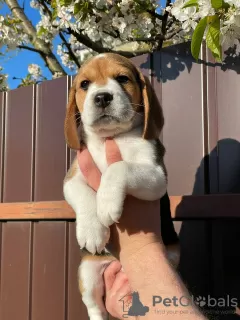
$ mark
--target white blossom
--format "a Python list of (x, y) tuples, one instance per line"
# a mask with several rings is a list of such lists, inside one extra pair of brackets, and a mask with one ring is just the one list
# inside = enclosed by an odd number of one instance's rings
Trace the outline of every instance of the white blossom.
[(202, 18), (206, 16), (210, 16), (215, 14), (215, 10), (213, 9), (211, 4), (211, 0), (198, 0), (199, 7), (199, 11), (198, 11), (200, 19), (201, 18)]
[(5, 91), (7, 91), (9, 88), (7, 82), (8, 75), (1, 73), (3, 69), (0, 65), (0, 92)]
[(235, 6), (235, 8), (240, 8), (240, 1), (238, 0), (225, 0), (225, 2), (229, 4), (231, 6)]
[(233, 14), (228, 20), (224, 22), (222, 27), (221, 28), (221, 43), (229, 47), (234, 46), (232, 45), (237, 44), (240, 38), (240, 15), (235, 15)]
[(102, 9), (106, 4), (106, 0), (96, 0), (96, 6), (97, 8)]
[(31, 0), (30, 2), (30, 6), (35, 9), (39, 9), (40, 7), (40, 6), (39, 2), (35, 0)]
[(33, 79), (38, 79), (41, 75), (42, 74), (40, 66), (36, 64), (30, 64), (28, 67), (28, 72), (32, 75)]
[(122, 17), (114, 17), (112, 21), (113, 28), (114, 27), (115, 27), (122, 33), (123, 33), (125, 28), (126, 28), (127, 24), (124, 18)]
[[(61, 32), (70, 46), (71, 54), (69, 52), (69, 48), (63, 40), (56, 48), (56, 55), (62, 65), (71, 70), (76, 70), (76, 63), (70, 58), (72, 53), (81, 64), (84, 61), (89, 57), (96, 54), (92, 49), (84, 46), (71, 32), (75, 32), (96, 44), (96, 43), (104, 48), (115, 49), (125, 45), (129, 45), (133, 51), (138, 50), (140, 46), (140, 42), (133, 41), (137, 38), (151, 38), (161, 34), (162, 23), (161, 19), (153, 18), (151, 14), (141, 11), (141, 4), (145, 9), (146, 5), (153, 11), (158, 7), (164, 12), (169, 12), (169, 19), (173, 22), (168, 30), (169, 33), (173, 32), (174, 36), (170, 40), (174, 43), (179, 43), (190, 39), (199, 21), (204, 17), (216, 15), (220, 18), (220, 22), (221, 43), (231, 46), (240, 39), (240, 0), (224, 0), (230, 6), (225, 10), (215, 10), (213, 9), (211, 0), (198, 0), (198, 5), (182, 8), (189, 0), (177, 0), (165, 9), (160, 7), (159, 0), (117, 0), (91, 0), (85, 1), (79, 0), (75, 0), (64, 6), (60, 5), (60, 0), (56, 0), (57, 7), (54, 9), (49, 5), (50, 15), (46, 14), (43, 7), (38, 0), (30, 0), (30, 6), (38, 11), (40, 15), (40, 19), (35, 25), (37, 33), (37, 37), (44, 41), (48, 47), (53, 50), (53, 46), (54, 42)], [(7, 50), (15, 50), (19, 46), (24, 45), (32, 46), (31, 40), (24, 31), (21, 23), (15, 21), (12, 15), (0, 15), (0, 47), (1, 53)], [(32, 64), (29, 67), (29, 72), (35, 80), (41, 76), (41, 70), (39, 66)], [(77, 14), (74, 13), (74, 7), (77, 3), (82, 4), (89, 4), (82, 10)], [(57, 72), (53, 74), (53, 78), (57, 78), (63, 74)], [(3, 80), (3, 76), (0, 72), (0, 87)], [(178, 32), (174, 34), (175, 29), (181, 27)], [(153, 47), (157, 47), (157, 43), (152, 43)], [(174, 17), (177, 21), (173, 20)]]
[(64, 75), (60, 72), (55, 72), (52, 77), (54, 79), (58, 78), (63, 76)]

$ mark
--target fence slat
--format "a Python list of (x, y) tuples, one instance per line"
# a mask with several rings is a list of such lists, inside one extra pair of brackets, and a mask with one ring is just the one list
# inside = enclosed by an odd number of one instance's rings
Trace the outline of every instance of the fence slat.
[[(76, 156), (76, 150), (69, 149), (71, 150), (69, 150), (70, 158), (70, 164), (71, 164)], [(69, 78), (69, 91), (71, 87), (76, 76), (73, 76)]]
[(210, 243), (211, 239), (209, 236), (209, 222), (201, 221), (183, 221), (181, 227), (179, 235), (180, 239), (180, 250), (181, 254), (179, 268), (178, 268), (181, 276), (187, 287), (191, 293), (194, 297), (201, 296), (206, 297), (209, 293), (212, 283), (210, 269), (210, 264), (211, 254)]
[[(151, 68), (152, 66), (151, 73), (151, 82), (155, 92), (160, 104), (160, 105), (162, 109), (162, 91), (161, 72), (161, 53), (159, 52), (155, 52), (152, 56), (152, 61)], [(162, 131), (159, 138), (163, 143), (163, 131)]]
[[(162, 102), (165, 119), (165, 124), (163, 132), (163, 142), (166, 149), (166, 154), (165, 159), (169, 177), (168, 191), (169, 195), (186, 194), (204, 194), (204, 164), (202, 163), (203, 153), (203, 130), (202, 107), (201, 76), (201, 66), (193, 62), (192, 58), (184, 52), (180, 51), (176, 57), (176, 48), (172, 52), (166, 49), (162, 52), (161, 63), (162, 97)], [(199, 166), (201, 167), (196, 177), (196, 173)], [(183, 94), (184, 90), (188, 93)], [(192, 70), (190, 74), (188, 70)]]
[[(240, 114), (239, 103), (240, 93), (239, 70), (239, 59), (237, 54), (227, 58), (223, 66), (214, 65), (214, 60), (210, 52), (208, 59), (213, 64), (207, 68), (208, 72), (208, 98), (209, 120), (209, 154), (210, 176), (210, 192), (224, 194), (232, 193), (240, 193), (240, 170), (239, 166), (240, 160), (240, 135), (239, 124)], [(213, 220), (211, 224), (211, 230), (212, 236), (211, 245), (212, 255), (211, 264), (212, 296), (230, 296), (239, 300), (239, 269), (240, 265), (239, 260), (239, 250), (235, 249), (239, 247), (240, 239), (239, 235), (240, 225), (240, 221), (238, 219), (221, 221)], [(224, 212), (226, 217), (230, 217), (235, 210), (239, 211), (239, 205), (230, 202), (222, 211)]]
[(87, 312), (86, 308), (81, 299), (81, 295), (78, 288), (78, 278), (77, 274), (80, 261), (80, 256), (81, 252), (76, 239), (75, 232), (75, 222), (69, 222), (69, 247), (68, 274), (68, 289), (67, 287), (68, 293), (68, 320), (87, 320), (88, 318)]
[(4, 167), (3, 169), (4, 164), (3, 162), (4, 144), (4, 136), (5, 120), (4, 116), (5, 112), (4, 99), (4, 93), (0, 93), (0, 202), (2, 202), (3, 188), (3, 175)]
[(66, 249), (65, 245), (66, 241), (66, 232), (65, 222), (58, 222), (54, 221), (52, 222), (40, 222), (34, 224), (33, 245), (33, 258), (32, 291), (32, 309), (31, 320), (65, 320), (65, 269)]
[(37, 87), (37, 103), (36, 138), (36, 156), (35, 179), (35, 190), (34, 201), (59, 200), (63, 199), (62, 187), (67, 165), (66, 147), (63, 128), (67, 100), (68, 84), (68, 77), (64, 77), (53, 81), (45, 82)]
[(240, 130), (239, 126), (240, 120), (240, 87), (239, 74), (234, 70), (229, 70), (223, 71), (219, 66), (216, 71), (217, 90), (217, 94), (216, 98), (218, 110), (218, 144), (219, 174), (219, 192), (224, 193), (230, 192), (233, 193), (240, 193), (240, 171), (239, 167), (240, 159)]
[(22, 88), (8, 92), (6, 102), (6, 126), (5, 131), (6, 135), (5, 142), (4, 178), (4, 183), (3, 202), (31, 201), (32, 185), (32, 165), (33, 147), (32, 143), (33, 135), (33, 127), (34, 105), (33, 101), (34, 95), (34, 89), (33, 85), (28, 87)]
[(151, 59), (151, 55), (149, 54), (143, 54), (145, 55), (138, 56), (131, 59), (132, 62), (140, 69), (143, 74), (149, 77), (150, 77)]
[(14, 319), (23, 320), (28, 320), (29, 310), (30, 269), (30, 247), (31, 241), (30, 222), (12, 222), (10, 223), (2, 223), (2, 243), (1, 266), (1, 289), (0, 312), (0, 319), (5, 320), (10, 320)]
[[(187, 196), (170, 196), (170, 201), (172, 218), (176, 220), (199, 219), (228, 218), (235, 218), (240, 217), (240, 212), (238, 208), (240, 207), (240, 194), (214, 194), (212, 195), (207, 195), (197, 196), (193, 195)], [(19, 220), (75, 220), (75, 214), (69, 205), (64, 201), (50, 201), (48, 202), (18, 203), (0, 203), (0, 221)]]
[(208, 116), (208, 150), (209, 156), (208, 160), (209, 166), (209, 193), (218, 193), (219, 189), (218, 182), (219, 176), (218, 178), (219, 173), (218, 168), (218, 152), (217, 148), (218, 138), (218, 131), (217, 98), (216, 100), (217, 92), (216, 66), (215, 68), (214, 64), (214, 60), (211, 53), (207, 50), (207, 60), (213, 64), (208, 66), (207, 67), (207, 94)]
[(212, 250), (213, 254), (211, 263), (212, 275), (211, 275), (214, 282), (213, 291), (213, 296), (221, 296), (226, 297), (228, 295), (233, 298), (237, 298), (239, 304), (240, 294), (239, 288), (240, 278), (240, 272), (239, 274), (240, 266), (240, 254), (238, 249), (236, 249), (240, 247), (240, 239), (239, 235), (240, 225), (240, 219), (230, 221), (214, 221), (212, 225)]
[(0, 298), (3, 293), (2, 290), (2, 284), (1, 286), (2, 282), (1, 276), (2, 264), (2, 222), (0, 222)]

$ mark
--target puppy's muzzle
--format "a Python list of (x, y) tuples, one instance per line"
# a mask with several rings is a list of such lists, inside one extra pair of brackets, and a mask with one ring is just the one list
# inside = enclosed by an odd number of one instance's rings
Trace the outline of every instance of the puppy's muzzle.
[(105, 108), (110, 105), (110, 104), (113, 99), (113, 95), (107, 92), (100, 92), (102, 93), (98, 93), (95, 97), (94, 100), (95, 106), (101, 108)]

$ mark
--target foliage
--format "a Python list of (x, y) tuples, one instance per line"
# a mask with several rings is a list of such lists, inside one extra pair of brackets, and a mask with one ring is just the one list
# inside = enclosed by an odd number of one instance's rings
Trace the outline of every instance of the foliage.
[[(64, 68), (73, 71), (88, 57), (97, 53), (110, 52), (117, 52), (129, 57), (159, 50), (164, 46), (191, 40), (191, 48), (194, 58), (198, 59), (202, 41), (206, 41), (206, 45), (212, 52), (216, 60), (221, 60), (222, 51), (221, 47), (223, 43), (230, 47), (240, 40), (240, 0), (176, 0), (173, 4), (168, 0), (166, 8), (159, 8), (158, 1), (154, 0), (31, 0), (31, 6), (40, 12), (40, 20), (34, 27), (16, 0), (6, 0), (5, 2), (11, 10), (11, 15), (0, 16), (0, 51), (3, 55), (12, 50), (31, 50), (41, 55), (54, 78), (66, 74)], [(44, 79), (34, 77), (34, 69), (30, 69), (28, 75), (22, 81), (21, 85), (26, 85)], [(53, 42), (55, 38), (60, 39), (60, 43), (57, 47), (57, 55), (54, 54)], [(0, 91), (1, 83), (6, 83), (6, 77), (0, 76)], [(6, 89), (6, 84), (1, 87)]]

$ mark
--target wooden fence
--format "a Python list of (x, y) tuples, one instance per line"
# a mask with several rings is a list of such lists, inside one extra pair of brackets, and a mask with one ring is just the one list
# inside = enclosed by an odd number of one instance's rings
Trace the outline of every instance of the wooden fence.
[[(230, 57), (224, 66), (215, 63), (207, 56), (208, 63), (195, 63), (185, 46), (176, 46), (159, 53), (139, 57), (132, 60), (150, 77), (164, 110), (165, 122), (162, 139), (167, 151), (165, 159), (169, 175), (169, 183), (168, 192), (171, 198), (172, 217), (184, 221), (175, 223), (180, 235), (182, 252), (179, 270), (188, 287), (194, 295), (222, 297), (228, 295), (240, 299), (240, 116), (240, 69), (239, 58)], [(62, 184), (63, 178), (74, 156), (66, 147), (63, 132), (63, 124), (68, 92), (71, 82), (70, 76), (52, 81), (47, 81), (39, 85), (22, 88), (5, 93), (0, 93), (0, 277), (0, 320), (72, 320), (87, 319), (86, 311), (81, 302), (77, 286), (77, 270), (80, 259), (80, 254), (75, 238), (74, 214), (63, 201)], [(217, 314), (218, 319), (235, 319), (236, 315)], [(203, 50), (201, 59), (206, 60), (207, 53)]]

